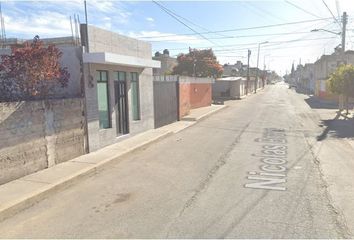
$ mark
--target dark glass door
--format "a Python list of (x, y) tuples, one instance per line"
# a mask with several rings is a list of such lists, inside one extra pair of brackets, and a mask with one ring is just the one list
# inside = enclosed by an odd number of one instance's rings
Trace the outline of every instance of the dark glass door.
[(117, 135), (120, 135), (129, 133), (128, 111), (127, 98), (127, 90), (126, 77), (126, 73), (124, 72), (116, 72), (116, 75), (114, 83), (115, 91), (115, 103), (116, 107), (117, 127)]

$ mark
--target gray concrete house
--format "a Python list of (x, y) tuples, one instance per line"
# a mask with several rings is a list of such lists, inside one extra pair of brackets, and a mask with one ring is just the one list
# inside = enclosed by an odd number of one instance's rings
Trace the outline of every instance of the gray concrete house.
[[(54, 90), (48, 99), (0, 103), (0, 156), (0, 169), (7, 169), (0, 177), (1, 184), (72, 159), (86, 153), (91, 152), (135, 134), (154, 128), (153, 80), (152, 68), (160, 68), (160, 62), (152, 60), (151, 45), (147, 43), (91, 26), (81, 25), (81, 45), (71, 37), (48, 39), (43, 39), (44, 44), (56, 44), (62, 53), (60, 61), (61, 67), (66, 67), (70, 75), (68, 86), (64, 88), (55, 85)], [(29, 40), (11, 39), (6, 42), (5, 48), (0, 48), (0, 55), (10, 53), (9, 47), (20, 45)]]
[(84, 49), (83, 58), (83, 71), (85, 90), (86, 108), (88, 143), (89, 151), (93, 151), (110, 144), (112, 144), (128, 136), (154, 128), (153, 80), (152, 73), (152, 68), (160, 68), (160, 62), (152, 60), (151, 44), (124, 36), (102, 29), (84, 24), (81, 24), (80, 29), (82, 45)]
[[(212, 90), (212, 96), (214, 100), (221, 99), (239, 99), (246, 94), (246, 78), (240, 77), (228, 77), (224, 78), (221, 78), (217, 79), (213, 85)], [(251, 84), (249, 85), (254, 84), (254, 81), (248, 83)]]

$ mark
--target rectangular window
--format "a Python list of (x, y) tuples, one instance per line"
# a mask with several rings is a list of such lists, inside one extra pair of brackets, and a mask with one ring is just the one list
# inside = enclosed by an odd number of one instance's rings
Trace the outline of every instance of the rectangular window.
[(108, 72), (106, 71), (97, 71), (96, 73), (97, 87), (98, 106), (99, 116), (99, 125), (101, 129), (111, 128), (110, 118), (109, 103), (108, 82)]
[(116, 76), (116, 80), (121, 81), (126, 81), (126, 72), (118, 71), (119, 72), (115, 72)]
[(139, 86), (139, 82), (138, 73), (134, 72), (132, 73), (131, 74), (131, 104), (132, 114), (133, 120), (140, 120), (140, 97)]

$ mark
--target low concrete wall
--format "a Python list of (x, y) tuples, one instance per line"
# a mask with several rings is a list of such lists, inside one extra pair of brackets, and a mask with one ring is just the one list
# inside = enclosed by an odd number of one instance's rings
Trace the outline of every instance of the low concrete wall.
[(84, 154), (84, 132), (83, 101), (80, 97), (71, 99), (51, 100), (20, 102), (0, 103), (0, 184), (2, 184), (21, 177), (71, 159)]

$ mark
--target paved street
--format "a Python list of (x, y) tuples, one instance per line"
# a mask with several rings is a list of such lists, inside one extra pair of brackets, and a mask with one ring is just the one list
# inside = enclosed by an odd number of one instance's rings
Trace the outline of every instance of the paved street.
[[(319, 126), (320, 120), (317, 112), (305, 100), (306, 96), (295, 92), (281, 82), (242, 100), (226, 102), (230, 106), (176, 134), (170, 136), (141, 150), (129, 154), (124, 160), (97, 173), (53, 195), (7, 220), (0, 223), (0, 237), (5, 238), (213, 238), (342, 238), (351, 236), (347, 220), (340, 210), (336, 208), (335, 200), (327, 186), (325, 171), (321, 170), (320, 161), (314, 147), (318, 136), (323, 137), (324, 127)], [(322, 151), (330, 152), (330, 145), (324, 145)]]

